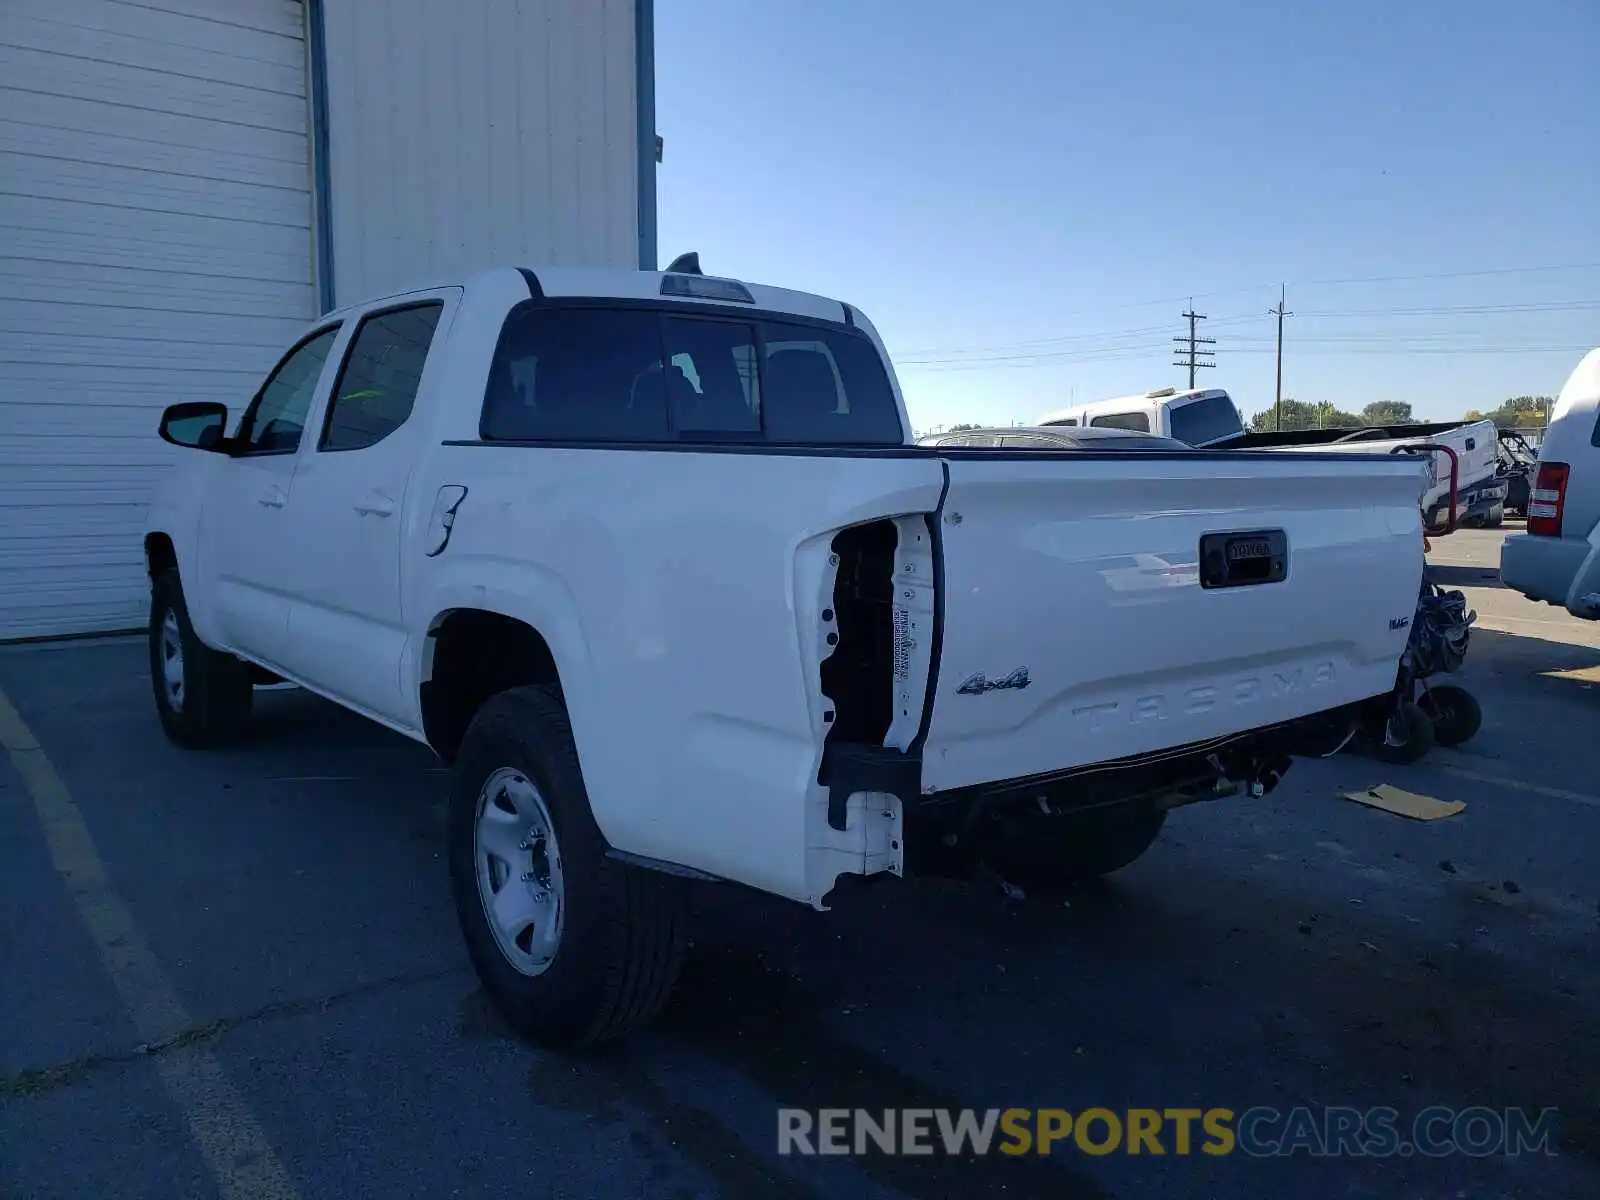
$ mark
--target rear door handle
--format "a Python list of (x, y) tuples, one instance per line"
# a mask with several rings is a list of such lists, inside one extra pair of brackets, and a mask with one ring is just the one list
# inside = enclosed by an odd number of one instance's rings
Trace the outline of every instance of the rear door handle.
[(357, 512), (363, 515), (372, 515), (386, 517), (394, 513), (394, 501), (380, 492), (373, 491), (363, 500), (356, 503), (355, 508)]
[(278, 508), (284, 507), (287, 497), (286, 493), (276, 485), (271, 485), (259, 498), (259, 503), (264, 506)]

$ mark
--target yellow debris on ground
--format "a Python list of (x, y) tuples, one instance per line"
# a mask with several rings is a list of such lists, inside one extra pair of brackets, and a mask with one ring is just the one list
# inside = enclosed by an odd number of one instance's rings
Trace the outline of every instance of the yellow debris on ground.
[(1410, 792), (1388, 785), (1378, 785), (1363, 791), (1346, 793), (1345, 798), (1378, 809), (1416, 820), (1437, 820), (1460, 813), (1466, 806), (1463, 802), (1442, 800)]

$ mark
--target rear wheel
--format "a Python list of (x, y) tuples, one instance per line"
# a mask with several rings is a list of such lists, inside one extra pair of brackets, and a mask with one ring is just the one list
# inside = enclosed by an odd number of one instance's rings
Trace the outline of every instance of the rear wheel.
[(232, 655), (212, 649), (198, 639), (190, 622), (178, 572), (169, 569), (154, 580), (148, 634), (152, 685), (157, 712), (167, 737), (189, 748), (207, 748), (225, 745), (242, 739), (248, 731), (253, 701), (253, 689), (249, 665)]
[(1458, 746), (1473, 738), (1482, 726), (1482, 707), (1473, 694), (1458, 685), (1445, 684), (1427, 689), (1420, 698), (1419, 704), (1431, 720), (1435, 743), (1448, 747)]
[(1433, 721), (1422, 707), (1411, 701), (1403, 701), (1373, 739), (1373, 755), (1383, 761), (1400, 764), (1412, 763), (1422, 759), (1434, 745), (1435, 733)]
[(486, 703), (469, 726), (457, 755), (448, 822), (449, 861), (456, 911), (472, 963), (490, 999), (519, 1031), (548, 1047), (575, 1048), (613, 1039), (652, 1020), (669, 997), (680, 967), (686, 941), (687, 881), (612, 860), (591, 812), (564, 707), (551, 689), (529, 686), (503, 692)]
[(1152, 846), (1164, 825), (1166, 811), (1147, 804), (1128, 804), (1081, 813), (1031, 817), (1011, 824), (996, 833), (986, 851), (986, 859), (1003, 878), (1026, 889), (1043, 889), (1074, 884), (1111, 874), (1133, 863)]

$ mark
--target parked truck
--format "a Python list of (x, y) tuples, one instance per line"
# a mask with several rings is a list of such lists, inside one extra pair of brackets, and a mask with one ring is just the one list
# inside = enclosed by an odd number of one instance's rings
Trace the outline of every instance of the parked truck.
[(149, 641), (154, 707), (168, 736), (187, 747), (219, 747), (246, 735), (257, 685), (287, 680), (428, 746), (451, 768), (447, 862), (463, 939), (488, 992), (517, 1026), (550, 1045), (581, 1045), (617, 1035), (651, 1018), (669, 994), (683, 951), (688, 880), (728, 880), (825, 910), (853, 879), (992, 872), (1023, 887), (1109, 873), (1139, 858), (1179, 804), (1271, 789), (1296, 757), (1334, 753), (1362, 720), (1385, 719), (1423, 570), (1418, 459), (1363, 455), (1296, 456), (1173, 449), (1047, 451), (919, 448), (884, 344), (863, 312), (833, 299), (702, 274), (691, 256), (664, 272), (504, 268), (339, 309), (308, 326), (233, 420), (221, 399), (168, 407), (159, 434), (184, 451), (150, 511), (145, 547), (151, 583)]
[(1458, 421), (1327, 429), (1250, 432), (1230, 395), (1225, 389), (1180, 389), (1168, 387), (1137, 395), (1104, 400), (1052, 412), (1039, 419), (1040, 426), (1118, 428), (1170, 437), (1201, 448), (1348, 454), (1400, 454), (1424, 443), (1436, 448), (1425, 452), (1431, 465), (1429, 479), (1422, 501), (1428, 527), (1440, 533), (1458, 524), (1500, 525), (1511, 484), (1502, 471), (1498, 430), (1492, 420)]

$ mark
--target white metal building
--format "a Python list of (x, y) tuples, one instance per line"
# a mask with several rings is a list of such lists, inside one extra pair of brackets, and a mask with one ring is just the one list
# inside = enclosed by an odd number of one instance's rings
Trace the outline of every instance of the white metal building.
[(0, 0), (0, 640), (133, 628), (147, 619), (140, 530), (146, 501), (174, 451), (154, 435), (161, 409), (178, 400), (220, 399), (236, 414), (304, 322), (336, 305), (493, 262), (656, 266), (652, 0)]

